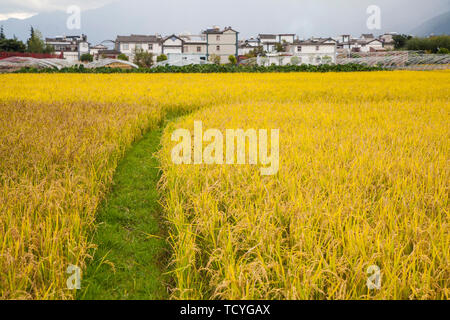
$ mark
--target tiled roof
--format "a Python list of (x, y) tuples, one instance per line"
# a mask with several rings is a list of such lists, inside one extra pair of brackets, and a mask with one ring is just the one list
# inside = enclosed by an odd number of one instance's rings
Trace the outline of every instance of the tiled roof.
[(262, 39), (276, 39), (277, 35), (271, 34), (259, 34), (259, 38)]
[(135, 42), (156, 43), (161, 41), (161, 38), (155, 35), (132, 35), (128, 36), (117, 36), (116, 42)]
[(204, 31), (203, 30), (203, 34), (222, 34), (227, 31), (231, 31), (230, 30), (235, 32), (238, 33), (238, 32), (231, 27), (227, 27), (223, 30), (221, 30), (217, 28), (209, 29), (208, 29)]

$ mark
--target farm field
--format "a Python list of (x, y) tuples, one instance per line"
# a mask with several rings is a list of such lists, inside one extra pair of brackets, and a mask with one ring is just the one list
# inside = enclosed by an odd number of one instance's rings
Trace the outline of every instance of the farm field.
[[(167, 229), (167, 245), (170, 249), (169, 265), (162, 272), (171, 275), (167, 290), (172, 299), (448, 299), (450, 276), (449, 226), (450, 136), (450, 71), (415, 72), (397, 71), (393, 72), (257, 74), (13, 74), (0, 77), (0, 299), (73, 299), (76, 295), (66, 285), (68, 265), (75, 265), (87, 270), (96, 246), (94, 234), (99, 227), (97, 216), (103, 201), (110, 193), (118, 163), (147, 132), (160, 129), (169, 114), (181, 116), (164, 128), (158, 157), (161, 174), (158, 189), (161, 204), (160, 217)], [(274, 176), (261, 176), (259, 166), (241, 165), (175, 165), (171, 158), (171, 133), (178, 128), (193, 130), (194, 121), (202, 121), (204, 129), (280, 129), (279, 170)], [(379, 290), (367, 290), (367, 267), (373, 265), (380, 267), (382, 283)]]

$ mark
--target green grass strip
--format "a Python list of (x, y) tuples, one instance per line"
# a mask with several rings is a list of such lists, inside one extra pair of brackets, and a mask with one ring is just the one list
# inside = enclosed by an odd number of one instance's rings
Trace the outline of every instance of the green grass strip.
[(82, 288), (77, 295), (78, 299), (112, 300), (123, 299), (142, 300), (167, 299), (169, 295), (167, 287), (170, 280), (164, 273), (167, 267), (169, 246), (166, 241), (162, 209), (159, 204), (159, 197), (157, 189), (157, 184), (160, 178), (159, 161), (153, 156), (159, 149), (163, 128), (146, 133), (127, 153), (117, 168), (114, 178), (114, 183), (110, 192), (97, 213), (97, 228), (93, 241), (98, 246), (93, 259), (88, 265), (83, 275)]

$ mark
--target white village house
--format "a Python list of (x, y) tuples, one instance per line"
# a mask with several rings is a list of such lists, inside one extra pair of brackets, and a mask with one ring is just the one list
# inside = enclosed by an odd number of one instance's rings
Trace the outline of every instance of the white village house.
[(239, 40), (238, 38), (239, 32), (235, 30), (230, 26), (225, 28), (222, 31), (217, 25), (212, 28), (204, 31), (202, 33), (206, 38), (206, 47), (207, 51), (206, 54), (209, 60), (211, 55), (215, 55), (219, 56), (222, 64), (229, 63), (229, 56), (234, 55), (237, 59), (238, 53)]
[(157, 56), (162, 53), (162, 40), (161, 36), (157, 35), (137, 35), (133, 34), (129, 36), (117, 36), (115, 44), (115, 49), (128, 56), (130, 61), (133, 61), (135, 53), (140, 50), (154, 54), (154, 60), (156, 61)]
[(190, 64), (204, 64), (207, 60), (207, 46), (206, 37), (203, 35), (192, 35), (188, 34), (178, 35), (173, 34), (163, 39), (162, 44), (162, 53), (167, 56), (168, 60), (162, 63), (163, 64), (175, 65), (180, 66)]
[(51, 46), (54, 50), (56, 54), (62, 55), (64, 59), (73, 62), (80, 60), (81, 55), (88, 53), (90, 49), (90, 45), (87, 40), (87, 36), (83, 34), (79, 36), (59, 36), (52, 38), (45, 38), (45, 44)]
[(289, 47), (289, 52), (298, 58), (297, 64), (311, 64), (315, 65), (328, 63), (326, 64), (336, 63), (337, 53), (337, 43), (333, 38), (324, 39), (316, 40), (312, 39), (303, 41), (304, 40), (295, 40)]
[(350, 35), (344, 35), (334, 38), (322, 38), (312, 37), (307, 40), (299, 40), (294, 33), (268, 34), (260, 34), (255, 38), (239, 40), (239, 32), (230, 27), (222, 28), (215, 26), (195, 35), (188, 33), (171, 35), (163, 37), (158, 34), (150, 35), (144, 35), (132, 34), (128, 36), (117, 36), (113, 51), (102, 45), (91, 46), (87, 40), (87, 35), (75, 36), (63, 36), (52, 38), (46, 38), (46, 44), (53, 46), (56, 54), (61, 54), (66, 60), (79, 61), (82, 54), (89, 53), (97, 60), (108, 58), (116, 59), (120, 54), (125, 54), (132, 62), (136, 52), (141, 50), (153, 54), (154, 62), (158, 61), (157, 57), (163, 54), (167, 56), (167, 61), (159, 64), (182, 65), (211, 63), (211, 57), (214, 55), (219, 57), (222, 64), (229, 63), (229, 56), (234, 56), (240, 60), (245, 60), (251, 51), (258, 49), (258, 63), (263, 65), (312, 64), (336, 63), (338, 54), (341, 58), (352, 53), (370, 54), (383, 53), (388, 50), (393, 50), (395, 44), (394, 37), (397, 33), (393, 32), (384, 34), (376, 37), (372, 34), (363, 34), (358, 38), (354, 38)]

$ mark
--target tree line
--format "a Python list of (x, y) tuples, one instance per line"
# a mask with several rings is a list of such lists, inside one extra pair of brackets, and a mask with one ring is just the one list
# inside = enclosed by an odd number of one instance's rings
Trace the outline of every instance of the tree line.
[(395, 43), (395, 48), (399, 50), (424, 51), (428, 53), (443, 54), (450, 54), (450, 35), (433, 36), (425, 38), (417, 37), (413, 37), (409, 35), (394, 35), (393, 39)]
[(51, 45), (46, 45), (43, 39), (41, 32), (31, 26), (30, 29), (30, 36), (25, 44), (22, 41), (18, 40), (16, 36), (13, 36), (13, 38), (7, 38), (3, 26), (0, 26), (0, 51), (26, 53), (24, 52), (33, 53), (42, 53), (49, 54), (54, 53), (54, 49)]

